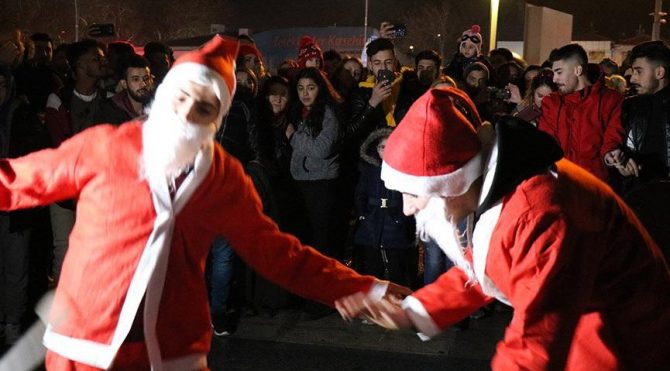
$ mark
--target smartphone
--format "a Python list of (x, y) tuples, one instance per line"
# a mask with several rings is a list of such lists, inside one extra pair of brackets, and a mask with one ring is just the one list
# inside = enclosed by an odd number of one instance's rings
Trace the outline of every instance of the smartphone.
[(407, 28), (405, 24), (403, 23), (394, 23), (392, 30), (394, 39), (395, 38), (402, 38), (407, 36)]
[(379, 83), (383, 81), (384, 81), (389, 84), (393, 81), (395, 76), (393, 72), (387, 69), (383, 69), (378, 71), (377, 78), (377, 82)]
[(532, 105), (528, 106), (517, 113), (514, 116), (528, 122), (532, 122), (540, 117), (542, 113), (540, 109), (536, 107), (533, 103)]

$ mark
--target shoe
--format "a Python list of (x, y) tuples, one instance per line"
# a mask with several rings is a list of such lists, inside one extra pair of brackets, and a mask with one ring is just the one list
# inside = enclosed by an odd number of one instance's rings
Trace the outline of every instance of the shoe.
[(215, 336), (227, 336), (231, 335), (236, 331), (239, 317), (237, 312), (227, 312), (222, 315), (214, 316), (212, 320), (212, 325), (213, 331)]
[(5, 325), (5, 344), (8, 345), (13, 345), (18, 341), (21, 336), (21, 325), (19, 324), (15, 324), (9, 323)]

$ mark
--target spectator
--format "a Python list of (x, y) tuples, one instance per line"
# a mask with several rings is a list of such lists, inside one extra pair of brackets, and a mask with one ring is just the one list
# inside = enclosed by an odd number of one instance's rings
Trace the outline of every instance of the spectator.
[(155, 83), (157, 87), (160, 84), (170, 68), (173, 62), (172, 49), (164, 43), (154, 41), (147, 43), (144, 47), (144, 57), (150, 62), (150, 69), (155, 77)]
[(356, 57), (345, 57), (329, 76), (331, 82), (336, 90), (345, 101), (348, 101), (351, 95), (361, 81), (362, 81), (363, 67), (362, 63)]
[(617, 63), (613, 60), (609, 58), (604, 58), (599, 64), (601, 72), (605, 77), (609, 77), (612, 75), (619, 74), (619, 67)]
[(288, 131), (291, 145), (293, 149), (290, 168), (292, 176), (297, 182), (307, 210), (307, 215), (310, 231), (304, 240), (327, 256), (338, 256), (336, 249), (337, 213), (332, 212), (338, 207), (338, 179), (340, 175), (340, 138), (341, 132), (337, 106), (340, 102), (340, 97), (317, 67), (307, 67), (299, 72), (292, 87), (293, 104), (289, 121), (297, 125), (294, 132)]
[(629, 158), (625, 164), (616, 168), (625, 178), (620, 192), (647, 228), (654, 239), (664, 251), (666, 258), (670, 256), (670, 235), (667, 228), (670, 202), (668, 198), (670, 194), (667, 187), (670, 176), (670, 48), (661, 42), (641, 43), (632, 49), (631, 58), (633, 74), (630, 83), (637, 89), (638, 95), (625, 101), (623, 108), (624, 125), (627, 131), (626, 140), (626, 148)]
[(3, 64), (13, 69), (17, 67), (21, 64), (25, 50), (25, 45), (22, 40), (22, 36), (21, 32), (18, 28), (13, 26), (8, 22), (0, 22), (0, 64)]
[(324, 59), (323, 54), (320, 47), (317, 42), (313, 37), (309, 36), (303, 36), (300, 40), (297, 61), (299, 68), (314, 67), (318, 69), (323, 71), (324, 67)]
[(360, 273), (372, 275), (406, 286), (412, 285), (416, 272), (416, 265), (415, 224), (413, 218), (404, 216), (402, 212), (403, 206), (401, 193), (387, 190), (381, 179), (381, 163), (387, 139), (391, 132), (392, 128), (383, 128), (372, 132), (361, 147), (361, 158), (365, 163), (356, 190), (355, 204), (358, 221), (355, 236), (355, 241), (361, 257), (360, 268)]
[(149, 62), (143, 57), (133, 54), (124, 58), (118, 62), (118, 67), (119, 85), (122, 89), (120, 92), (102, 102), (95, 118), (96, 122), (118, 125), (127, 122), (144, 114), (144, 110), (153, 98), (153, 94), (155, 89), (154, 78), (149, 68)]
[[(106, 92), (100, 89), (98, 84), (105, 72), (105, 57), (100, 44), (93, 40), (87, 39), (69, 45), (67, 51), (68, 62), (72, 68), (72, 80), (56, 93), (50, 94), (47, 100), (45, 123), (49, 133), (52, 147), (57, 147), (73, 135), (96, 124), (95, 117), (102, 102), (106, 97)], [(50, 205), (54, 249), (53, 274), (54, 280), (58, 280), (63, 259), (68, 247), (70, 233), (74, 225), (75, 213), (75, 206), (73, 201), (64, 201)]]
[(628, 95), (628, 88), (626, 80), (623, 76), (617, 74), (613, 74), (605, 77), (605, 86), (625, 96)]
[(440, 74), (442, 60), (438, 53), (433, 50), (425, 50), (417, 54), (415, 58), (415, 66), (419, 82), (423, 87), (428, 88), (439, 78)]
[(513, 112), (513, 115), (530, 123), (534, 126), (537, 127), (542, 111), (542, 102), (544, 98), (557, 91), (559, 89), (553, 81), (553, 72), (549, 71), (543, 71), (540, 75), (536, 76), (531, 82), (530, 86), (524, 98), (518, 103)]
[(514, 56), (510, 50), (506, 48), (498, 48), (490, 51), (489, 54), (489, 59), (494, 70), (497, 70), (501, 65), (512, 62), (515, 62)]
[(245, 43), (240, 45), (240, 49), (238, 53), (238, 62), (237, 64), (239, 68), (243, 68), (251, 70), (255, 75), (259, 85), (262, 85), (264, 81), (268, 76), (263, 60), (263, 56), (254, 43)]
[(620, 164), (623, 160), (623, 154), (620, 148), (623, 143), (624, 134), (621, 119), (621, 106), (624, 96), (614, 91), (606, 88), (600, 80), (592, 84), (587, 77), (588, 57), (583, 48), (577, 44), (569, 44), (551, 52), (550, 58), (554, 75), (553, 80), (558, 88), (558, 92), (544, 98), (542, 113), (538, 128), (552, 135), (559, 143), (566, 158), (583, 167), (602, 180), (608, 180), (608, 167)]
[[(27, 312), (28, 296), (30, 243), (34, 230), (40, 226), (36, 208), (0, 214), (0, 347), (14, 344), (19, 338), (21, 331), (21, 324)], [(9, 66), (0, 64), (0, 157), (5, 158), (9, 157), (14, 158), (48, 147), (48, 138), (42, 124), (30, 107), (24, 100), (16, 97), (16, 88)]]
[(458, 82), (461, 82), (465, 75), (466, 68), (471, 64), (475, 62), (479, 62), (484, 64), (490, 72), (493, 72), (493, 68), (490, 63), (481, 52), (483, 39), (478, 25), (473, 25), (471, 28), (464, 31), (458, 41), (458, 50), (451, 61), (446, 67), (443, 73), (453, 78)]
[(331, 49), (323, 53), (324, 65), (324, 71), (329, 78), (333, 73), (335, 69), (339, 66), (343, 58), (343, 57), (337, 50)]

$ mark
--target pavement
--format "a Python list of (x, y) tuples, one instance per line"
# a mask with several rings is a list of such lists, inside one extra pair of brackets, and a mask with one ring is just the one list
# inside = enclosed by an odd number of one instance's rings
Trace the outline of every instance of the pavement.
[(359, 322), (345, 323), (335, 312), (317, 320), (307, 319), (300, 311), (282, 311), (273, 317), (255, 316), (242, 318), (236, 333), (223, 337), (214, 337), (208, 363), (212, 370), (273, 370), (280, 371), (315, 370), (334, 371), (357, 370), (403, 371), (444, 370), (489, 370), (496, 343), (503, 337), (504, 330), (511, 318), (511, 310), (493, 312), (490, 316), (470, 321), (470, 328), (461, 332), (450, 328), (429, 341), (422, 341), (413, 333), (386, 330), (376, 326)]

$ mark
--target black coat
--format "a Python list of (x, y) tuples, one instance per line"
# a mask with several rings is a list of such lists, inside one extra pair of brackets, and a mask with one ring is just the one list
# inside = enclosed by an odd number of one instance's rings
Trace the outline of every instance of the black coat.
[(380, 138), (374, 135), (380, 132), (375, 130), (363, 146), (369, 149), (367, 156), (363, 156), (365, 163), (362, 167), (355, 194), (355, 206), (358, 218), (358, 223), (355, 234), (355, 243), (360, 246), (390, 249), (405, 249), (414, 246), (415, 236), (415, 221), (413, 217), (408, 217), (403, 214), (402, 193), (387, 189), (381, 179), (381, 170), (379, 158), (376, 154), (376, 145)]

